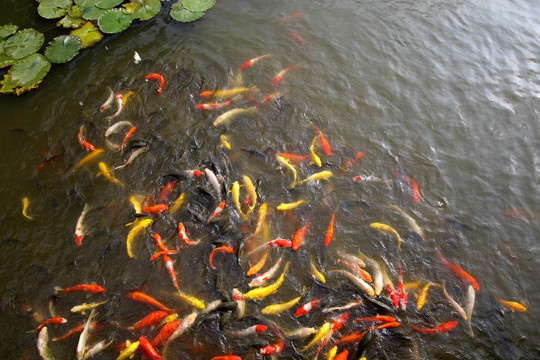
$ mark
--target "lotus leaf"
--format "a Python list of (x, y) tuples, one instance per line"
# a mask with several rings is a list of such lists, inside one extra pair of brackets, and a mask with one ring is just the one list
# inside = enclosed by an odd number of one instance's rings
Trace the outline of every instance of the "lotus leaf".
[(161, 4), (159, 0), (135, 0), (134, 2), (139, 5), (133, 10), (133, 17), (142, 21), (148, 20), (155, 16), (159, 12), (161, 8)]
[(90, 22), (88, 22), (80, 28), (76, 30), (71, 31), (70, 34), (76, 36), (80, 38), (82, 42), (82, 47), (85, 48), (93, 45), (98, 42), (103, 38), (103, 34)]
[(101, 31), (108, 34), (121, 32), (127, 28), (131, 23), (133, 18), (131, 14), (127, 14), (123, 11), (119, 9), (113, 9), (106, 12), (106, 13), (99, 17), (98, 21), (98, 25)]
[(17, 61), (13, 59), (4, 54), (0, 54), (0, 68), (3, 68), (11, 65)]
[(51, 68), (51, 64), (42, 54), (33, 54), (14, 64), (4, 78), (0, 92), (5, 93), (11, 93), (15, 92), (19, 95), (24, 92), (36, 87), (40, 83)]
[(74, 0), (75, 4), (81, 7), (82, 8), (87, 8), (96, 6), (99, 3), (103, 1), (104, 0)]
[(170, 16), (174, 19), (180, 22), (191, 22), (196, 20), (200, 18), (204, 15), (204, 12), (194, 12), (190, 11), (183, 7), (180, 1), (178, 1), (178, 2), (172, 5), (170, 12)]
[(44, 42), (44, 35), (34, 29), (28, 28), (29, 29), (24, 29), (18, 32), (14, 35), (7, 39), (4, 45), (4, 52), (7, 56), (11, 57), (16, 60), (21, 59), (39, 50)]
[(215, 0), (182, 0), (182, 5), (187, 9), (194, 12), (201, 11), (205, 11), (209, 9), (214, 6), (215, 2)]
[(116, 6), (123, 2), (123, 0), (103, 0), (95, 6), (101, 9), (107, 9), (105, 10), (111, 9)]
[(3, 25), (5, 26), (0, 26), (0, 39), (5, 39), (9, 36), (13, 34), (18, 30), (18, 26), (14, 25)]
[(41, 17), (48, 19), (54, 19), (62, 16), (66, 14), (70, 8), (72, 4), (72, 0), (42, 0), (38, 7), (38, 12)]
[(100, 9), (96, 7), (90, 7), (88, 8), (81, 8), (81, 10), (82, 18), (86, 20), (95, 20), (100, 19), (98, 18), (109, 10)]
[(82, 41), (79, 37), (71, 35), (62, 35), (57, 37), (51, 41), (45, 51), (45, 55), (51, 63), (64, 63), (70, 61), (79, 51), (82, 47)]

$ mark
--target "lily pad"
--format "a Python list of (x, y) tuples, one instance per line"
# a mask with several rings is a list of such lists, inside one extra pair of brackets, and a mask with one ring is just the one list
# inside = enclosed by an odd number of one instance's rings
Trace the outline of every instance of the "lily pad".
[(124, 1), (122, 0), (102, 0), (102, 1), (95, 5), (97, 7), (101, 9), (107, 9), (105, 10), (111, 9), (116, 6), (122, 3)]
[(3, 68), (11, 65), (17, 61), (4, 54), (0, 54), (0, 68)]
[(66, 15), (72, 4), (72, 0), (42, 0), (38, 7), (38, 12), (41, 17), (48, 19), (53, 19)]
[(205, 11), (209, 9), (214, 6), (215, 2), (215, 0), (182, 0), (182, 5), (187, 9), (190, 11), (196, 12), (201, 11)]
[(28, 28), (29, 29), (24, 29), (18, 32), (14, 35), (7, 39), (4, 45), (4, 53), (8, 56), (14, 59), (21, 59), (39, 50), (44, 42), (44, 35), (34, 29)]
[(15, 93), (19, 95), (36, 87), (43, 79), (51, 68), (51, 64), (42, 54), (33, 54), (14, 64), (5, 76), (2, 82), (2, 88), (0, 88), (0, 93)]
[(50, 42), (48, 46), (45, 50), (45, 55), (51, 63), (64, 63), (70, 61), (79, 51), (82, 47), (82, 41), (79, 37), (71, 35), (62, 35), (57, 37)]
[(99, 17), (98, 21), (98, 25), (101, 31), (108, 34), (117, 33), (122, 31), (128, 28), (132, 21), (133, 17), (129, 14), (127, 14), (123, 11), (119, 9), (113, 9), (106, 12), (106, 13)]
[(0, 26), (0, 39), (5, 39), (9, 36), (13, 34), (18, 30), (18, 26), (14, 25), (3, 25), (5, 26)]
[(170, 16), (174, 19), (180, 22), (191, 22), (196, 20), (200, 18), (204, 15), (204, 12), (193, 12), (188, 10), (184, 7), (183, 6), (179, 0), (178, 2), (172, 5), (170, 12)]
[(134, 2), (139, 5), (134, 9), (133, 13), (133, 17), (142, 21), (148, 20), (154, 17), (160, 11), (161, 7), (161, 2), (158, 0), (134, 0)]
[(82, 8), (87, 8), (96, 6), (99, 3), (104, 0), (74, 0), (75, 4)]
[(108, 10), (100, 9), (96, 7), (90, 7), (88, 8), (81, 8), (81, 15), (83, 19), (88, 20), (98, 20), (101, 15), (105, 14)]
[(82, 49), (93, 45), (98, 42), (103, 38), (103, 34), (89, 21), (80, 28), (76, 30), (70, 31), (70, 35), (76, 36), (80, 38), (82, 42)]
[(60, 20), (57, 24), (57, 26), (62, 26), (65, 28), (78, 28), (81, 26), (86, 22), (83, 18), (82, 20), (82, 14), (79, 7), (75, 5), (71, 7), (66, 16)]

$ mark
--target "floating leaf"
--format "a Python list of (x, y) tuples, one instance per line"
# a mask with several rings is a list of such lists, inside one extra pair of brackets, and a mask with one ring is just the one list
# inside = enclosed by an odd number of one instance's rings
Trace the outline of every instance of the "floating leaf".
[(98, 25), (101, 31), (108, 34), (121, 32), (127, 28), (131, 23), (133, 18), (131, 14), (127, 14), (123, 11), (119, 9), (113, 9), (106, 12), (106, 13), (99, 17), (98, 21)]
[(72, 2), (71, 0), (42, 0), (38, 7), (38, 12), (41, 17), (48, 19), (54, 19), (62, 16), (66, 14), (69, 9), (70, 9)]
[(139, 5), (134, 9), (133, 13), (133, 17), (142, 21), (148, 20), (155, 16), (159, 12), (161, 8), (161, 2), (158, 0), (134, 0), (134, 4), (135, 3)]
[(86, 20), (82, 19), (82, 14), (79, 7), (75, 4), (68, 12), (66, 16), (60, 20), (57, 24), (57, 26), (62, 26), (65, 28), (77, 28), (84, 24)]
[(48, 46), (45, 50), (45, 55), (51, 63), (64, 63), (70, 61), (79, 51), (82, 47), (82, 41), (79, 37), (71, 35), (62, 35), (57, 37), (50, 42)]
[(79, 29), (71, 31), (70, 34), (76, 36), (80, 38), (82, 42), (82, 49), (93, 45), (98, 42), (103, 38), (103, 34), (90, 22), (88, 22)]
[(75, 4), (82, 8), (87, 8), (96, 6), (99, 3), (104, 0), (74, 0)]
[(174, 19), (180, 22), (191, 22), (196, 20), (200, 18), (204, 15), (204, 12), (194, 12), (190, 11), (183, 7), (180, 1), (180, 0), (178, 2), (172, 5), (170, 12), (170, 16)]
[(18, 32), (14, 35), (7, 39), (4, 45), (4, 53), (8, 56), (14, 59), (21, 59), (39, 50), (44, 42), (44, 35), (33, 29), (29, 28), (30, 29), (25, 29)]
[(9, 36), (13, 34), (18, 30), (18, 26), (14, 25), (3, 25), (5, 26), (0, 26), (0, 39), (5, 39)]
[(3, 68), (11, 65), (17, 61), (8, 56), (4, 54), (0, 54), (0, 68)]
[(80, 8), (78, 5), (73, 5), (70, 9), (69, 11), (68, 9), (68, 13), (67, 15), (74, 18), (80, 18), (82, 15)]
[(81, 8), (81, 14), (83, 19), (88, 20), (96, 20), (102, 15), (108, 11), (109, 10), (100, 9), (96, 7), (90, 7), (88, 8)]
[(103, 0), (95, 6), (102, 9), (107, 9), (105, 10), (111, 9), (116, 6), (123, 2), (123, 0)]
[(42, 54), (32, 54), (13, 65), (7, 74), (5, 75), (0, 92), (5, 93), (17, 93), (17, 96), (38, 86), (50, 69), (51, 64)]
[(214, 6), (215, 2), (215, 0), (182, 0), (182, 5), (187, 9), (190, 11), (196, 12), (201, 11), (205, 11), (209, 9)]
[(124, 11), (128, 14), (132, 14), (135, 9), (139, 6), (137, 3), (130, 2), (122, 5), (125, 9)]

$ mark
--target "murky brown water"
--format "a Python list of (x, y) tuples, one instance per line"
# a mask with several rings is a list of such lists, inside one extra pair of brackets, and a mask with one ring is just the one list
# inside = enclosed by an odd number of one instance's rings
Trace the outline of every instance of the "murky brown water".
[[(114, 298), (110, 306), (98, 312), (108, 326), (91, 338), (92, 343), (113, 336), (116, 344), (144, 335), (152, 339), (157, 330), (134, 332), (116, 326), (130, 326), (152, 310), (125, 297), (128, 290), (139, 289), (177, 310), (182, 319), (194, 309), (174, 296), (174, 288), (162, 261), (148, 262), (155, 249), (151, 233), (160, 232), (169, 247), (180, 247), (179, 255), (171, 255), (181, 290), (208, 303), (217, 299), (231, 300), (233, 287), (248, 292), (246, 231), (254, 232), (259, 204), (268, 203), (268, 239), (290, 238), (308, 222), (310, 226), (300, 250), (273, 249), (264, 270), (280, 259), (292, 262), (280, 290), (263, 300), (247, 302), (247, 316), (238, 321), (227, 310), (199, 316), (193, 328), (170, 344), (166, 359), (206, 359), (231, 352), (245, 359), (260, 358), (259, 349), (280, 339), (275, 330), (255, 336), (238, 338), (229, 333), (261, 322), (289, 330), (304, 326), (317, 328), (341, 313), (323, 314), (321, 308), (344, 305), (354, 299), (364, 299), (365, 306), (349, 310), (349, 320), (333, 339), (366, 329), (351, 320), (357, 317), (395, 313), (370, 303), (353, 284), (332, 270), (345, 268), (337, 262), (342, 254), (362, 252), (385, 265), (392, 281), (396, 283), (399, 264), (403, 264), (405, 283), (445, 282), (451, 295), (464, 305), (466, 288), (460, 286), (436, 257), (436, 249), (476, 278), (480, 284), (472, 319), (473, 339), (464, 320), (448, 334), (425, 335), (415, 332), (409, 324), (427, 327), (458, 319), (438, 287), (429, 290), (426, 306), (417, 311), (415, 295), (420, 290), (410, 289), (407, 310), (396, 310), (399, 328), (372, 331), (372, 341), (363, 346), (366, 358), (533, 359), (540, 357), (537, 320), (540, 217), (540, 131), (539, 6), (528, 2), (439, 2), (221, 1), (197, 23), (177, 24), (164, 13), (86, 50), (66, 66), (54, 66), (38, 90), (20, 97), (0, 97), (1, 197), (5, 205), (0, 220), (2, 249), (0, 335), (0, 351), (4, 358), (37, 359), (34, 312), (50, 318), (48, 300), (55, 286), (64, 287), (80, 283), (97, 283), (108, 289), (101, 295), (67, 294), (53, 303), (56, 313), (69, 319), (67, 324), (49, 326), (49, 334), (55, 337), (84, 322), (88, 315), (69, 314), (71, 306)], [(246, 174), (256, 183), (259, 198), (256, 209), (246, 222), (241, 219), (228, 191), (225, 212), (209, 225), (205, 220), (220, 202), (206, 178), (179, 179), (174, 195), (185, 192), (185, 205), (174, 215), (156, 217), (151, 227), (134, 241), (135, 260), (126, 255), (127, 224), (135, 219), (129, 195), (159, 196), (163, 184), (186, 169), (214, 169), (227, 191)], [(242, 63), (261, 54), (272, 54), (243, 72), (242, 86), (258, 86), (260, 92), (236, 101), (232, 107), (248, 107), (275, 90), (284, 94), (277, 102), (260, 106), (257, 115), (241, 117), (227, 126), (211, 126), (218, 113), (195, 110), (200, 91), (231, 87)], [(130, 155), (107, 150), (103, 135), (109, 126), (125, 119), (137, 127), (133, 139), (145, 141), (151, 147), (128, 166), (113, 172), (127, 187), (123, 188), (98, 175), (97, 161), (73, 172), (73, 167), (85, 154), (76, 137), (83, 124), (86, 139), (106, 152), (98, 159), (112, 168), (123, 164)], [(320, 169), (306, 160), (296, 166), (299, 180), (323, 170), (333, 171), (332, 179), (299, 185), (291, 191), (292, 172), (275, 160), (279, 151), (306, 155), (316, 133), (309, 122), (319, 126), (332, 147), (332, 155), (325, 156), (318, 141), (314, 147), (324, 163)], [(1, 22), (44, 30), (48, 24), (35, 16), (33, 2), (2, 0)], [(120, 116), (107, 120), (117, 107), (102, 113), (98, 110), (110, 91), (133, 92)], [(300, 352), (310, 339), (286, 339), (281, 359), (313, 358), (316, 347)], [(74, 359), (78, 336), (50, 345), (55, 359)], [(260, 315), (265, 306), (302, 296), (299, 304), (280, 315)], [(84, 222), (88, 232), (80, 248), (75, 245), (73, 231), (85, 203), (91, 205)], [(404, 238), (399, 253), (395, 239), (370, 228), (372, 222), (391, 224)], [(325, 303), (306, 318), (292, 316), (298, 305), (322, 297)], [(397, 205), (416, 220), (426, 233), (424, 242), (389, 204)], [(198, 246), (185, 246), (175, 237), (176, 223), (182, 221), (193, 239), (202, 239)], [(527, 305), (528, 313), (505, 311), (491, 294)], [(51, 153), (62, 153), (58, 160), (38, 171), (44, 142)], [(234, 247), (234, 254), (215, 254), (215, 270), (209, 268), (208, 255), (221, 243)], [(144, 80), (146, 73), (161, 73), (166, 80), (162, 96), (156, 95), (156, 84)], [(336, 215), (333, 241), (325, 248), (324, 236), (333, 211)], [(311, 260), (326, 275), (326, 284), (314, 281), (309, 272)], [(306, 203), (290, 212), (278, 212), (276, 205), (303, 199)], [(272, 78), (282, 69), (297, 64), (274, 90), (271, 86)], [(408, 177), (417, 182), (422, 199), (412, 202)], [(358, 151), (365, 153), (347, 172), (339, 169)], [(355, 182), (352, 177), (369, 174), (389, 182)], [(30, 198), (29, 221), (21, 215), (21, 198)], [(115, 359), (119, 352), (111, 346), (95, 359)], [(338, 345), (356, 359), (358, 346), (351, 343)], [(221, 147), (220, 135), (228, 135), (232, 150)], [(304, 14), (284, 21), (275, 21), (300, 10)], [(144, 59), (140, 64), (133, 63), (134, 50)]]

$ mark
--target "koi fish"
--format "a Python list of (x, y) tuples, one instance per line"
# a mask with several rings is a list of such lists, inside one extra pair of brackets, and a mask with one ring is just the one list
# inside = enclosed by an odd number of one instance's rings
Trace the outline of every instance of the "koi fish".
[(150, 341), (143, 336), (140, 336), (138, 340), (140, 344), (140, 348), (143, 354), (147, 357), (152, 360), (161, 360), (163, 359), (152, 345)]
[(234, 302), (236, 302), (237, 306), (237, 319), (239, 319), (243, 317), (245, 313), (245, 303), (243, 294), (237, 289), (233, 287), (232, 292), (232, 297)]
[(254, 115), (258, 112), (255, 106), (248, 108), (238, 108), (232, 109), (218, 116), (213, 122), (213, 126), (217, 126), (226, 125), (233, 121), (235, 119), (241, 116), (248, 115)]
[(297, 230), (293, 236), (292, 242), (292, 246), (291, 247), (293, 251), (297, 251), (299, 247), (302, 243), (305, 235), (308, 230), (310, 225), (309, 222), (301, 228)]
[(337, 307), (326, 308), (321, 311), (324, 313), (326, 313), (334, 311), (341, 311), (349, 309), (354, 307), (361, 306), (363, 305), (363, 301), (360, 299), (356, 300), (355, 300), (343, 306)]
[(275, 87), (280, 84), (284, 75), (289, 71), (294, 68), (298, 66), (299, 65), (292, 65), (282, 70), (273, 78), (272, 83), (272, 87)]
[[(114, 124), (107, 129), (105, 133), (106, 143), (108, 147), (112, 150), (117, 152), (125, 149), (127, 142), (134, 132), (136, 128), (131, 122), (127, 121), (119, 121)], [(107, 138), (112, 134), (118, 132), (120, 128), (126, 126), (130, 128), (124, 137), (122, 143), (118, 144), (112, 142)]]
[(104, 152), (104, 149), (96, 149), (85, 156), (74, 166), (74, 170), (76, 170), (89, 163), (93, 161), (98, 157)]
[(100, 112), (102, 112), (109, 108), (111, 106), (114, 99), (114, 94), (113, 90), (109, 87), (106, 87), (109, 89), (110, 93), (106, 100), (100, 107)]
[(369, 175), (359, 175), (352, 178), (353, 181), (364, 182), (388, 182), (389, 180), (385, 178), (380, 178)]
[(210, 254), (208, 259), (210, 267), (215, 270), (215, 266), (213, 264), (213, 258), (215, 254), (219, 252), (232, 254), (235, 250), (231, 247), (226, 245), (223, 245), (213, 249)]
[(397, 322), (393, 322), (385, 323), (381, 325), (375, 327), (374, 330), (378, 330), (386, 328), (393, 328), (397, 327), (401, 325), (401, 323), (396, 321)]
[(334, 211), (331, 217), (329, 225), (328, 225), (326, 233), (324, 239), (324, 245), (327, 246), (329, 245), (333, 238), (334, 227), (335, 217), (335, 211)]
[(164, 353), (169, 343), (180, 336), (193, 325), (198, 315), (196, 311), (195, 311), (183, 318), (177, 328), (174, 332), (167, 340), (165, 344), (165, 348)]
[(373, 288), (375, 295), (379, 295), (383, 288), (383, 274), (380, 266), (378, 262), (368, 257), (364, 254), (360, 252), (360, 254), (371, 266), (374, 274), (373, 275)]
[(279, 259), (269, 270), (262, 274), (254, 278), (248, 285), (251, 289), (251, 287), (255, 287), (263, 285), (267, 281), (272, 278), (279, 268), (280, 265), (283, 258), (283, 256), (279, 258)]
[(265, 222), (265, 220), (267, 213), (267, 205), (266, 203), (262, 203), (259, 208), (257, 219), (256, 227), (254, 232), (253, 235), (258, 235), (261, 231)]
[(53, 340), (51, 341), (60, 341), (65, 339), (77, 333), (82, 331), (84, 328), (84, 326), (83, 325), (79, 325), (69, 331), (65, 334), (59, 337), (51, 339)]
[(150, 148), (150, 146), (146, 145), (140, 147), (131, 153), (131, 154), (126, 162), (122, 165), (117, 166), (113, 169), (115, 170), (123, 168), (126, 166), (127, 166), (132, 163), (135, 158), (136, 158), (141, 154), (149, 150)]
[(140, 221), (133, 225), (132, 229), (129, 232), (127, 236), (126, 246), (128, 255), (131, 259), (135, 257), (132, 251), (132, 243), (135, 238), (139, 232), (140, 233), (143, 230), (148, 227), (153, 223), (153, 219), (147, 219), (149, 218), (141, 220)]
[(132, 343), (128, 341), (126, 341), (126, 345), (127, 345), (125, 349), (121, 351), (119, 355), (116, 360), (125, 360), (134, 356), (135, 351), (139, 348), (141, 342), (137, 341), (136, 341)]
[(318, 136), (321, 147), (326, 156), (330, 156), (331, 154), (331, 147), (328, 142), (326, 138), (319, 128), (314, 124), (311, 121), (310, 123), (314, 129)]
[(115, 96), (116, 101), (117, 105), (117, 111), (106, 119), (110, 120), (116, 117), (122, 112), (123, 108), (124, 101), (123, 100), (123, 95), (119, 92), (117, 92)]
[(349, 272), (342, 270), (333, 270), (330, 272), (343, 274), (345, 276), (350, 280), (359, 288), (362, 290), (367, 294), (373, 297), (375, 296), (375, 292), (371, 285), (370, 286), (367, 282), (353, 274)]
[(373, 282), (371, 275), (356, 264), (342, 259), (338, 259), (338, 262), (346, 266), (351, 270), (357, 275), (365, 281), (371, 283)]
[(291, 247), (292, 245), (292, 241), (287, 239), (282, 239), (278, 238), (278, 239), (273, 240), (266, 243), (252, 250), (251, 253), (255, 253), (262, 249), (266, 249), (268, 247), (272, 247), (270, 248), (277, 247), (283, 248), (286, 247)]
[(153, 340), (152, 340), (151, 344), (153, 347), (157, 347), (165, 343), (172, 335), (176, 330), (180, 324), (180, 320), (175, 320), (165, 324), (160, 330)]
[(446, 297), (451, 304), (451, 305), (458, 314), (465, 320), (467, 320), (467, 315), (464, 309), (449, 295), (447, 291), (445, 286), (445, 282), (443, 282), (442, 287), (444, 296)]
[(271, 294), (275, 293), (279, 287), (280, 287), (284, 280), (284, 278), (290, 264), (289, 262), (285, 265), (283, 273), (280, 276), (276, 281), (276, 282), (272, 284), (265, 287), (262, 287), (251, 290), (242, 296), (244, 300), (257, 299), (262, 299)]
[(178, 225), (178, 230), (177, 235), (178, 233), (178, 238), (184, 243), (190, 246), (194, 246), (198, 244), (200, 241), (200, 240), (195, 242), (190, 240), (187, 235), (186, 230), (183, 224), (184, 223), (179, 222)]
[(333, 174), (331, 171), (327, 170), (326, 170), (314, 174), (303, 180), (297, 183), (297, 185), (300, 185), (307, 182), (311, 181), (315, 181), (326, 180), (333, 176)]
[(316, 329), (312, 327), (303, 327), (292, 331), (284, 331), (284, 335), (288, 337), (297, 338), (303, 338), (313, 334), (317, 332), (317, 329)]
[(164, 86), (165, 81), (163, 76), (159, 74), (155, 73), (151, 73), (145, 76), (145, 78), (146, 80), (159, 81), (159, 86), (157, 90), (157, 92), (160, 96), (161, 95), (163, 86)]
[(234, 331), (230, 332), (232, 335), (237, 336), (246, 336), (259, 334), (265, 331), (266, 331), (267, 327), (266, 325), (258, 324), (259, 325), (254, 325), (240, 331)]
[(151, 262), (157, 259), (162, 256), (167, 255), (173, 255), (178, 253), (178, 249), (170, 250), (166, 249), (155, 253), (149, 258), (150, 263)]
[(274, 22), (283, 22), (292, 19), (305, 16), (304, 15), (304, 13), (300, 11), (298, 11), (290, 14), (278, 19), (275, 19)]
[(425, 334), (437, 334), (451, 331), (452, 330), (458, 325), (458, 321), (452, 320), (444, 323), (436, 327), (432, 328), (421, 328), (416, 326), (412, 324), (410, 326), (416, 331)]
[(517, 302), (512, 301), (508, 301), (498, 297), (492, 292), (491, 293), (495, 300), (505, 307), (509, 309), (513, 312), (517, 311), (518, 312), (526, 312), (527, 308), (523, 305)]
[(194, 107), (197, 110), (211, 110), (220, 109), (226, 107), (231, 104), (234, 100), (235, 99), (231, 99), (229, 100), (224, 102), (218, 103), (205, 103), (195, 104)]
[(322, 163), (319, 156), (315, 153), (314, 148), (317, 137), (314, 137), (314, 138), (309, 148), (312, 161), (318, 166), (316, 167), (322, 167)]
[(177, 290), (179, 290), (179, 286), (177, 280), (176, 275), (172, 261), (168, 255), (164, 254), (162, 258), (165, 266), (169, 274), (174, 286)]
[(163, 204), (158, 204), (151, 206), (143, 205), (142, 208), (143, 213), (151, 214), (154, 215), (158, 215), (164, 212), (169, 210), (169, 208), (167, 205)]
[(160, 203), (165, 203), (169, 201), (169, 198), (174, 190), (175, 186), (176, 186), (177, 180), (173, 180), (164, 184), (161, 190), (160, 191)]
[(252, 204), (246, 212), (245, 214), (247, 215), (251, 213), (254, 209), (256, 205), (257, 199), (257, 194), (253, 183), (249, 176), (245, 175), (242, 175), (244, 181), (244, 185), (246, 189), (246, 191), (249, 197), (252, 201)]
[(290, 163), (289, 159), (283, 157), (279, 155), (276, 157), (278, 161), (284, 165), (292, 171), (294, 178), (293, 176), (293, 181), (289, 187), (291, 189), (292, 189), (296, 186), (297, 176), (297, 172), (293, 165)]
[(217, 98), (225, 99), (237, 96), (238, 95), (243, 94), (247, 92), (258, 92), (259, 90), (257, 86), (254, 86), (249, 88), (243, 87), (234, 88), (226, 90), (206, 91), (204, 91), (199, 94), (201, 97), (208, 98), (212, 97)]
[(106, 303), (109, 300), (105, 300), (107, 301), (90, 303), (85, 303), (78, 305), (75, 306), (70, 309), (70, 312), (75, 313), (80, 312), (84, 314), (87, 311), (92, 310)]
[(124, 150), (126, 148), (127, 144), (127, 143), (132, 136), (136, 130), (137, 128), (133, 126), (133, 127), (130, 128), (123, 139), (120, 145), (120, 150)]
[(235, 181), (232, 186), (231, 188), (231, 192), (234, 204), (241, 216), (244, 217), (243, 211), (242, 211), (239, 198), (240, 196), (240, 186), (238, 181)]
[(478, 282), (468, 273), (459, 266), (452, 263), (445, 259), (440, 251), (441, 250), (437, 250), (437, 255), (442, 263), (447, 266), (450, 271), (453, 275), (464, 283), (472, 286), (477, 291), (481, 291)]
[(319, 280), (322, 284), (326, 283), (326, 280), (322, 272), (317, 269), (313, 261), (313, 259), (311, 259), (310, 264), (310, 266), (312, 278)]
[(241, 357), (235, 355), (229, 354), (230, 355), (215, 356), (210, 359), (212, 360), (242, 360)]
[(349, 159), (342, 167), (343, 170), (346, 171), (362, 158), (364, 156), (364, 152), (360, 151), (356, 153), (354, 157)]
[(472, 318), (472, 314), (475, 303), (475, 291), (472, 285), (469, 284), (467, 291), (465, 303), (465, 312), (467, 316), (467, 320), (469, 329), (469, 335), (473, 338), (474, 338), (474, 334), (471, 323)]
[(29, 220), (35, 220), (30, 216), (28, 215), (29, 199), (28, 197), (24, 197), (22, 200), (22, 215)]
[(305, 351), (317, 343), (325, 337), (325, 335), (331, 331), (332, 324), (329, 322), (325, 322), (319, 329), (310, 342), (303, 348), (299, 351), (303, 352)]
[(260, 353), (264, 355), (272, 355), (281, 353), (285, 344), (284, 341), (280, 341), (274, 345), (269, 345), (265, 346), (259, 350)]
[(51, 324), (62, 324), (67, 322), (67, 320), (65, 318), (61, 317), (54, 317), (49, 319), (48, 319), (43, 322), (37, 327), (33, 330), (31, 331), (38, 332), (46, 325)]
[(414, 203), (418, 203), (421, 197), (421, 196), (418, 185), (417, 184), (413, 179), (407, 176), (407, 180), (408, 180), (411, 191), (411, 197)]
[(276, 209), (279, 211), (286, 211), (291, 210), (302, 204), (306, 202), (306, 201), (302, 199), (292, 203), (283, 203), (277, 206)]
[(369, 317), (357, 318), (353, 321), (356, 323), (363, 322), (377, 322), (388, 323), (395, 322), (396, 318), (386, 315), (381, 315), (379, 316)]
[(176, 211), (178, 211), (183, 204), (184, 202), (184, 197), (185, 195), (183, 191), (179, 196), (172, 204), (169, 209), (169, 213), (172, 214), (176, 213)]
[(225, 200), (222, 200), (215, 209), (210, 216), (209, 215), (208, 222), (209, 222), (217, 217), (221, 214), (224, 209), (225, 205)]
[(42, 359), (47, 360), (53, 360), (53, 359), (50, 348), (49, 347), (49, 337), (47, 327), (43, 327), (39, 333), (37, 341), (37, 348), (40, 355)]
[(420, 310), (423, 306), (425, 304), (426, 300), (427, 293), (429, 289), (433, 284), (432, 282), (428, 282), (422, 289), (419, 295), (417, 302), (417, 309)]
[(97, 354), (101, 352), (111, 345), (113, 343), (114, 339), (111, 338), (109, 341), (105, 340), (103, 340), (99, 342), (90, 348), (86, 349), (83, 356), (82, 356), (81, 360), (86, 360), (93, 357)]
[(78, 343), (76, 349), (76, 356), (78, 360), (82, 360), (82, 359), (86, 352), (86, 344), (88, 339), (90, 335), (91, 327), (92, 322), (95, 315), (95, 310), (92, 310), (86, 322), (79, 338)]
[(101, 287), (100, 285), (94, 284), (80, 284), (78, 285), (77, 285), (65, 288), (55, 287), (54, 289), (56, 294), (57, 293), (62, 292), (66, 293), (75, 292), (85, 292), (89, 294), (94, 294), (101, 293), (105, 291), (105, 288)]
[(206, 309), (206, 304), (205, 306), (204, 302), (193, 296), (188, 294), (186, 294), (178, 290), (175, 294), (182, 300), (199, 309)]
[(126, 187), (125, 184), (112, 175), (109, 169), (105, 163), (103, 162), (99, 162), (98, 167), (99, 165), (100, 171), (97, 176), (102, 175), (107, 179), (112, 182), (124, 188)]
[(398, 272), (397, 293), (399, 297), (400, 308), (403, 310), (406, 310), (406, 306), (408, 301), (406, 292), (405, 292), (403, 280), (403, 270), (401, 266), (399, 266)]
[(77, 137), (79, 142), (83, 147), (85, 150), (89, 151), (93, 151), (96, 149), (95, 146), (88, 142), (84, 139), (82, 134), (83, 130), (83, 126), (81, 126), (78, 133), (78, 137)]
[(154, 307), (167, 312), (174, 312), (174, 310), (166, 307), (155, 299), (144, 293), (135, 290), (127, 293), (126, 292), (126, 297), (134, 301)]
[(399, 213), (404, 217), (411, 229), (413, 231), (417, 234), (423, 239), (424, 239), (424, 233), (422, 229), (417, 223), (409, 214), (399, 207), (395, 205), (391, 204), (387, 205), (395, 211)]
[(218, 180), (216, 174), (215, 176), (214, 172), (207, 168), (204, 171), (208, 180), (214, 189), (218, 197), (218, 201), (221, 201), (221, 187)]
[(140, 320), (132, 326), (127, 328), (129, 330), (138, 330), (142, 328), (152, 326), (158, 323), (170, 314), (166, 311), (160, 310), (159, 311), (155, 311), (146, 316)]
[(289, 37), (290, 38), (306, 49), (307, 49), (307, 43), (305, 39), (298, 33), (294, 31), (288, 31), (287, 34)]
[(379, 231), (385, 234), (389, 234), (392, 235), (397, 239), (398, 243), (398, 249), (400, 249), (400, 245), (402, 240), (400, 236), (395, 229), (390, 226), (386, 224), (375, 222), (370, 224), (370, 227)]
[(231, 150), (232, 149), (231, 145), (229, 141), (229, 137), (227, 135), (223, 134), (220, 136), (221, 147), (225, 147), (226, 149)]
[(260, 260), (249, 268), (246, 274), (247, 276), (251, 276), (259, 272), (262, 268), (266, 262), (267, 259), (270, 252), (268, 251), (264, 253)]
[(278, 314), (291, 308), (297, 304), (303, 296), (299, 296), (297, 297), (284, 303), (276, 304), (269, 305), (262, 309), (261, 312), (263, 314)]
[(265, 54), (265, 55), (258, 56), (254, 58), (247, 61), (240, 66), (240, 70), (243, 70), (249, 67), (250, 67), (260, 60), (268, 56), (270, 56), (269, 54)]
[(321, 302), (322, 298), (318, 298), (310, 301), (307, 303), (302, 305), (295, 311), (294, 316), (297, 317), (307, 315), (307, 313), (313, 309)]

